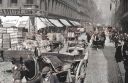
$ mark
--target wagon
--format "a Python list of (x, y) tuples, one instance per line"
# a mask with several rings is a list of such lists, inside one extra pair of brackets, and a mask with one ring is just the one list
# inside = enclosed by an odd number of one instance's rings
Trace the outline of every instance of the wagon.
[[(39, 56), (35, 56), (33, 52), (21, 51), (11, 51), (8, 53), (13, 53), (13, 55), (11, 55), (7, 58), (10, 59), (13, 58), (13, 57), (17, 59), (18, 61), (21, 56), (23, 58), (23, 62), (26, 67), (27, 67), (28, 71), (25, 72), (25, 77), (28, 83), (41, 83), (41, 79), (45, 79), (46, 78), (42, 77), (42, 72), (43, 68), (47, 65), (45, 64), (49, 64), (50, 68), (51, 68), (50, 70), (52, 71), (52, 75), (54, 75), (59, 79), (57, 80), (61, 83), (84, 83), (84, 82), (86, 75), (86, 71), (88, 55), (88, 52), (81, 52), (85, 50), (82, 48), (80, 49), (79, 47), (75, 48), (76, 47), (72, 47), (67, 50), (69, 50), (78, 49), (80, 52), (80, 54), (66, 54), (50, 53), (51, 52), (47, 53), (43, 53)], [(5, 53), (7, 54), (7, 52)], [(7, 55), (5, 56), (7, 57)], [(21, 55), (18, 55), (19, 54)]]
[[(58, 78), (59, 82), (62, 83), (84, 83), (84, 82), (86, 75), (87, 60), (87, 56), (79, 55), (72, 56), (70, 55), (63, 54), (49, 53), (45, 53), (40, 57), (45, 58), (45, 60), (49, 61), (52, 66), (52, 68)], [(58, 67), (62, 67), (61, 68), (60, 72), (56, 72), (58, 71), (57, 69)]]
[(97, 48), (104, 48), (105, 38), (104, 37), (100, 37), (99, 40), (93, 40), (92, 43), (92, 47)]
[(101, 40), (97, 41), (93, 41), (92, 46), (95, 48), (104, 47), (104, 41), (99, 41)]

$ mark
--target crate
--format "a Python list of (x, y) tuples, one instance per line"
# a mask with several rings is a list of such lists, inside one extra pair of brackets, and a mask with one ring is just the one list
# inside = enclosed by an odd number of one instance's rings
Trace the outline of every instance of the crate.
[(9, 39), (10, 38), (10, 34), (3, 34), (3, 39)]
[(8, 41), (8, 43), (3, 43), (2, 47), (3, 45), (3, 48), (10, 48), (10, 44), (11, 45)]
[(7, 29), (5, 28), (0, 28), (0, 33), (6, 33), (7, 31)]
[(2, 39), (0, 39), (0, 49), (2, 46)]
[(0, 39), (2, 39), (2, 34), (0, 34)]
[(18, 32), (17, 35), (17, 37), (23, 37), (23, 33), (22, 32)]
[(11, 44), (13, 44), (18, 43), (18, 39), (16, 38), (12, 38), (11, 40)]
[(11, 48), (14, 47), (18, 46), (17, 45), (17, 43), (13, 43), (15, 44), (11, 44)]

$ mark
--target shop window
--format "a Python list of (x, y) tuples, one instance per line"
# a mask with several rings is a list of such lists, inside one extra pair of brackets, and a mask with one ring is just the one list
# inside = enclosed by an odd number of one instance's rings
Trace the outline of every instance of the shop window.
[(26, 3), (29, 4), (33, 4), (34, 1), (32, 0), (27, 0)]
[(17, 4), (17, 0), (11, 0), (11, 3)]

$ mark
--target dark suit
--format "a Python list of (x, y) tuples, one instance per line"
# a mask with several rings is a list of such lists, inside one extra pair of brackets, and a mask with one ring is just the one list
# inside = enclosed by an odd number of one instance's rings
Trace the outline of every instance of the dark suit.
[(117, 62), (121, 62), (123, 60), (122, 51), (121, 52), (122, 46), (120, 46), (122, 45), (116, 47), (115, 57), (116, 61)]
[(123, 52), (124, 62), (125, 74), (125, 83), (128, 83), (128, 45), (124, 44), (126, 45), (123, 45)]

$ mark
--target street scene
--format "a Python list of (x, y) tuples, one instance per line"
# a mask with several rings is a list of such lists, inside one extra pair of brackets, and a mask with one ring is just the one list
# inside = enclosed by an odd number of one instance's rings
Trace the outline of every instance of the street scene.
[(0, 0), (0, 83), (128, 83), (128, 23), (128, 0)]

